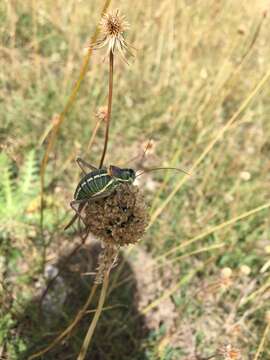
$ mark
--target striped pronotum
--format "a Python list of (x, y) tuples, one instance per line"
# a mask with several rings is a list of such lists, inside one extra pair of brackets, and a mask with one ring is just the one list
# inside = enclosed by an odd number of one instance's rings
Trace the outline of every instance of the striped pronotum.
[(74, 200), (79, 200), (90, 199), (90, 198), (104, 195), (105, 196), (110, 193), (115, 189), (118, 184), (118, 181), (108, 173), (107, 169), (98, 169), (91, 172), (85, 175), (80, 181), (76, 189), (74, 196)]

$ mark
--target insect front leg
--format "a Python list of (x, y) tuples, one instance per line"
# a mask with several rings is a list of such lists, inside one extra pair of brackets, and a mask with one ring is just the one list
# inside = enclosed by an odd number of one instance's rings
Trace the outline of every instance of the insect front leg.
[[(81, 212), (84, 206), (82, 206), (88, 202), (88, 199), (83, 199), (81, 200), (72, 200), (70, 203), (71, 208), (75, 211), (76, 215), (84, 222), (84, 221), (81, 215)], [(76, 205), (79, 204), (79, 209), (77, 210), (75, 206)]]
[(75, 221), (77, 220), (78, 216), (77, 212), (78, 213), (80, 213), (82, 210), (85, 204), (82, 202), (83, 203), (79, 204), (79, 206), (76, 212), (76, 213), (70, 221), (64, 228), (64, 230), (66, 230), (71, 226), (72, 226)]
[(97, 170), (97, 168), (87, 162), (81, 158), (79, 157), (77, 157), (76, 160), (77, 163), (80, 168), (85, 175), (87, 173), (84, 168), (84, 166), (90, 168), (92, 170)]

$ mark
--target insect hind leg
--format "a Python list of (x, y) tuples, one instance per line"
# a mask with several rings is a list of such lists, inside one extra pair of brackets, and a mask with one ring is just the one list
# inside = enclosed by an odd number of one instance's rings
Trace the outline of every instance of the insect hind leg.
[[(75, 215), (73, 217), (69, 222), (64, 228), (64, 230), (66, 230), (71, 226), (72, 226), (75, 221), (79, 218), (79, 220), (83, 220), (80, 214), (84, 207), (87, 202), (88, 201), (84, 199), (82, 200), (75, 200), (71, 201), (70, 205), (73, 210), (75, 211)], [(77, 210), (74, 205), (77, 205), (75, 204), (79, 204), (79, 206)]]
[(80, 168), (85, 175), (87, 173), (84, 168), (85, 167), (90, 168), (92, 170), (96, 170), (98, 169), (94, 166), (90, 164), (81, 158), (79, 157), (77, 157), (76, 160), (77, 163)]

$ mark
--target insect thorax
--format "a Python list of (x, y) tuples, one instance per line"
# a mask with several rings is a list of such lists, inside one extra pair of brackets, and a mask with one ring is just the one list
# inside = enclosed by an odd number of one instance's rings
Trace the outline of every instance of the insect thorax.
[(78, 185), (74, 195), (74, 199), (79, 200), (87, 199), (97, 195), (103, 192), (107, 189), (107, 191), (112, 183), (112, 178), (108, 173), (106, 169), (97, 169), (85, 175), (80, 181)]
[(84, 200), (96, 197), (101, 197), (108, 196), (120, 183), (124, 183), (131, 184), (135, 179), (135, 171), (132, 169), (122, 169), (114, 166), (110, 166), (109, 169), (104, 168), (95, 170), (85, 175), (80, 181), (75, 192), (74, 197), (75, 200)]

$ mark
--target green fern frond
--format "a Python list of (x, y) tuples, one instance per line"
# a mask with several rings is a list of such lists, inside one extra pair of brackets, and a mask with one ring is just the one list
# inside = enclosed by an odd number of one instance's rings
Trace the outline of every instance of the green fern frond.
[(13, 199), (13, 193), (15, 189), (15, 186), (13, 178), (12, 180), (11, 169), (11, 162), (10, 160), (5, 153), (1, 153), (3, 154), (0, 154), (0, 160), (1, 174), (0, 179), (1, 197), (3, 202), (3, 206), (2, 210), (7, 211), (12, 208), (14, 202)]
[(22, 167), (20, 171), (19, 183), (18, 184), (17, 190), (19, 194), (24, 197), (25, 196), (33, 193), (34, 190), (33, 185), (37, 180), (37, 175), (38, 171), (37, 167), (37, 163), (35, 159), (35, 154), (34, 149), (27, 154), (27, 155)]
[(0, 180), (0, 207), (1, 223), (4, 224), (7, 219), (11, 219), (15, 221), (21, 221), (24, 216), (28, 205), (37, 191), (38, 190), (37, 177), (38, 179), (37, 163), (35, 160), (35, 151), (30, 151), (27, 155), (25, 160), (21, 166), (18, 177), (14, 179), (12, 175), (11, 166), (12, 166), (11, 161), (4, 153), (0, 154), (0, 165), (1, 169)]
[(0, 153), (0, 170), (1, 168), (0, 175), (0, 204), (3, 204), (4, 200), (4, 192), (3, 185), (5, 174), (5, 169), (9, 167), (9, 160), (5, 153)]

